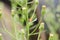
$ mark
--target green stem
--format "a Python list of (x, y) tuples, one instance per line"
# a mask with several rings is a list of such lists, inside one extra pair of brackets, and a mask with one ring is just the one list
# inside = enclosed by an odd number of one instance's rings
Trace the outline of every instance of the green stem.
[(16, 39), (12, 34), (13, 33), (11, 33), (6, 29), (4, 24), (2, 20), (2, 24), (3, 30), (1, 31), (4, 31), (8, 33), (10, 35), (12, 35), (10, 36)]
[(38, 37), (37, 40), (40, 40), (40, 36), (41, 32), (39, 31)]
[(38, 31), (37, 33), (29, 34), (29, 36), (34, 35), (40, 34), (39, 33)]

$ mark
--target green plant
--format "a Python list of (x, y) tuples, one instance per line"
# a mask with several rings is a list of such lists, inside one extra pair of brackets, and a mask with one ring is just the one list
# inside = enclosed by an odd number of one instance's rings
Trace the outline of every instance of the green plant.
[(0, 32), (0, 40), (2, 40), (2, 34)]
[[(39, 3), (38, 0), (34, 0), (32, 2), (28, 2), (28, 0), (11, 0), (11, 5), (12, 5), (12, 8), (11, 8), (11, 18), (12, 20), (11, 20), (12, 28), (11, 29), (12, 29), (11, 32), (8, 31), (7, 28), (6, 29), (4, 24), (3, 21), (2, 22), (3, 30), (11, 36), (12, 40), (29, 40), (29, 38), (31, 35), (35, 35), (38, 34), (38, 37), (37, 40), (40, 40), (40, 35), (44, 31), (44, 22), (43, 21), (44, 16), (46, 13), (51, 13), (50, 10), (48, 11), (45, 5), (42, 6), (41, 17), (40, 17), (40, 20), (36, 26), (36, 28), (31, 33), (29, 31), (31, 27), (30, 26), (33, 25), (33, 21), (35, 20), (35, 18), (37, 18), (35, 12), (36, 12), (36, 9)], [(51, 22), (52, 26), (54, 26), (55, 27), (55, 30), (53, 28), (50, 27), (49, 28), (52, 34), (53, 32), (54, 36), (52, 36), (52, 37), (50, 36), (49, 40), (57, 40), (56, 36), (57, 36), (55, 33), (57, 33), (55, 31), (58, 26), (58, 24), (56, 24), (52, 17), (51, 17), (51, 20), (48, 19), (49, 17), (46, 17), (45, 21), (46, 21), (46, 23), (48, 24), (48, 26), (50, 26), (48, 23), (48, 22)], [(0, 18), (2, 18), (2, 14), (4, 13), (0, 12)], [(37, 30), (38, 27), (39, 31), (38, 33), (35, 33), (36, 30)], [(21, 6), (21, 7), (18, 7), (18, 10), (17, 10), (17, 5)], [(20, 18), (18, 15), (20, 14), (21, 16)], [(0, 36), (0, 40), (2, 40), (1, 36)], [(24, 25), (24, 21), (25, 21), (25, 25)], [(57, 27), (55, 27), (55, 24)], [(56, 39), (54, 39), (55, 37)], [(1, 8), (0, 11), (1, 11)], [(51, 15), (51, 16), (53, 16)], [(1, 20), (2, 20), (2, 19)]]

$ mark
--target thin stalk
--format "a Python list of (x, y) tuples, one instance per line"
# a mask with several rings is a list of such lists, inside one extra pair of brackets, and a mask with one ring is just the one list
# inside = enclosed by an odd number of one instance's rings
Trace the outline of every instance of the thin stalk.
[(14, 17), (12, 17), (12, 21), (13, 25), (12, 23), (13, 27), (12, 25), (12, 31), (13, 35), (15, 35), (16, 40), (19, 40), (17, 34), (18, 34), (17, 30), (18, 30), (16, 25), (17, 25), (14, 19)]
[(37, 33), (29, 34), (29, 36), (34, 35), (40, 34), (39, 33), (38, 31)]
[(36, 5), (33, 13), (31, 17), (31, 19), (33, 19), (35, 15), (34, 15), (36, 11), (37, 5)]
[(37, 40), (41, 40), (39, 39), (40, 37), (41, 32), (39, 31)]
[(29, 40), (29, 30), (28, 19), (28, 10), (27, 1), (29, 0), (26, 0), (26, 19), (27, 17), (26, 22), (26, 27), (27, 31), (26, 29), (27, 35), (27, 40)]
[(10, 32), (6, 29), (4, 24), (2, 20), (2, 22), (3, 32), (4, 30), (10, 35), (12, 35), (10, 36), (16, 39)]
[(33, 34), (39, 26), (42, 21), (41, 18), (39, 22), (36, 26), (36, 27), (31, 34)]

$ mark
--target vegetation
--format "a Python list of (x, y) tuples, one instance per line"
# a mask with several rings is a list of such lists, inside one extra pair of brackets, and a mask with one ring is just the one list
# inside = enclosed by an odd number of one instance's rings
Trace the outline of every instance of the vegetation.
[[(10, 35), (12, 39), (13, 40), (29, 40), (29, 38), (31, 35), (35, 35), (38, 34), (38, 36), (37, 40), (42, 40), (40, 39), (40, 35), (44, 30), (44, 25), (45, 23), (43, 21), (43, 17), (48, 26), (49, 30), (49, 31), (47, 30), (45, 30), (49, 32), (50, 31), (50, 35), (49, 40), (58, 40), (58, 35), (57, 37), (56, 31), (59, 27), (59, 23), (56, 23), (55, 21), (54, 14), (52, 14), (56, 11), (52, 12), (50, 12), (52, 11), (45, 6), (47, 5), (42, 5), (41, 15), (40, 20), (38, 23), (39, 24), (34, 25), (36, 26), (34, 30), (30, 33), (29, 30), (33, 28), (30, 26), (32, 26), (35, 19), (37, 18), (35, 12), (36, 14), (36, 10), (39, 3), (38, 0), (33, 0), (32, 2), (28, 2), (28, 0), (22, 0), (24, 1), (20, 0), (11, 0), (11, 6), (12, 4), (11, 12), (10, 16), (11, 14), (10, 18), (11, 16), (11, 21), (12, 27), (11, 28), (11, 32), (9, 32), (9, 31), (4, 24), (2, 20), (1, 22), (2, 18), (3, 20), (3, 16), (2, 9), (0, 9), (0, 19), (1, 23), (2, 21), (3, 30), (1, 31), (4, 31)], [(35, 32), (38, 27), (39, 31), (40, 32), (35, 33)], [(2, 40), (3, 36), (2, 38), (3, 33), (2, 36), (0, 33), (0, 40)], [(17, 8), (17, 6), (18, 6), (18, 7)], [(34, 26), (33, 25), (33, 27), (34, 27)]]

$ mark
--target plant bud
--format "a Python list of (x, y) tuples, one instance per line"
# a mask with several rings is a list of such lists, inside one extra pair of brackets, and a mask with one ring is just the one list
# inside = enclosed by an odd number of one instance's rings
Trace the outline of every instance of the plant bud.
[(22, 10), (26, 10), (26, 7), (23, 7)]
[(44, 25), (43, 21), (40, 25), (39, 29), (41, 30), (39, 31), (43, 31), (44, 29)]
[(46, 12), (46, 6), (44, 4), (42, 7), (42, 12), (41, 10), (42, 15), (43, 17)]
[(2, 40), (2, 34), (0, 32), (0, 40)]
[(38, 0), (35, 0), (35, 3), (38, 4), (39, 3)]
[(12, 10), (11, 9), (11, 13), (13, 17), (15, 13), (14, 12), (16, 11)]

